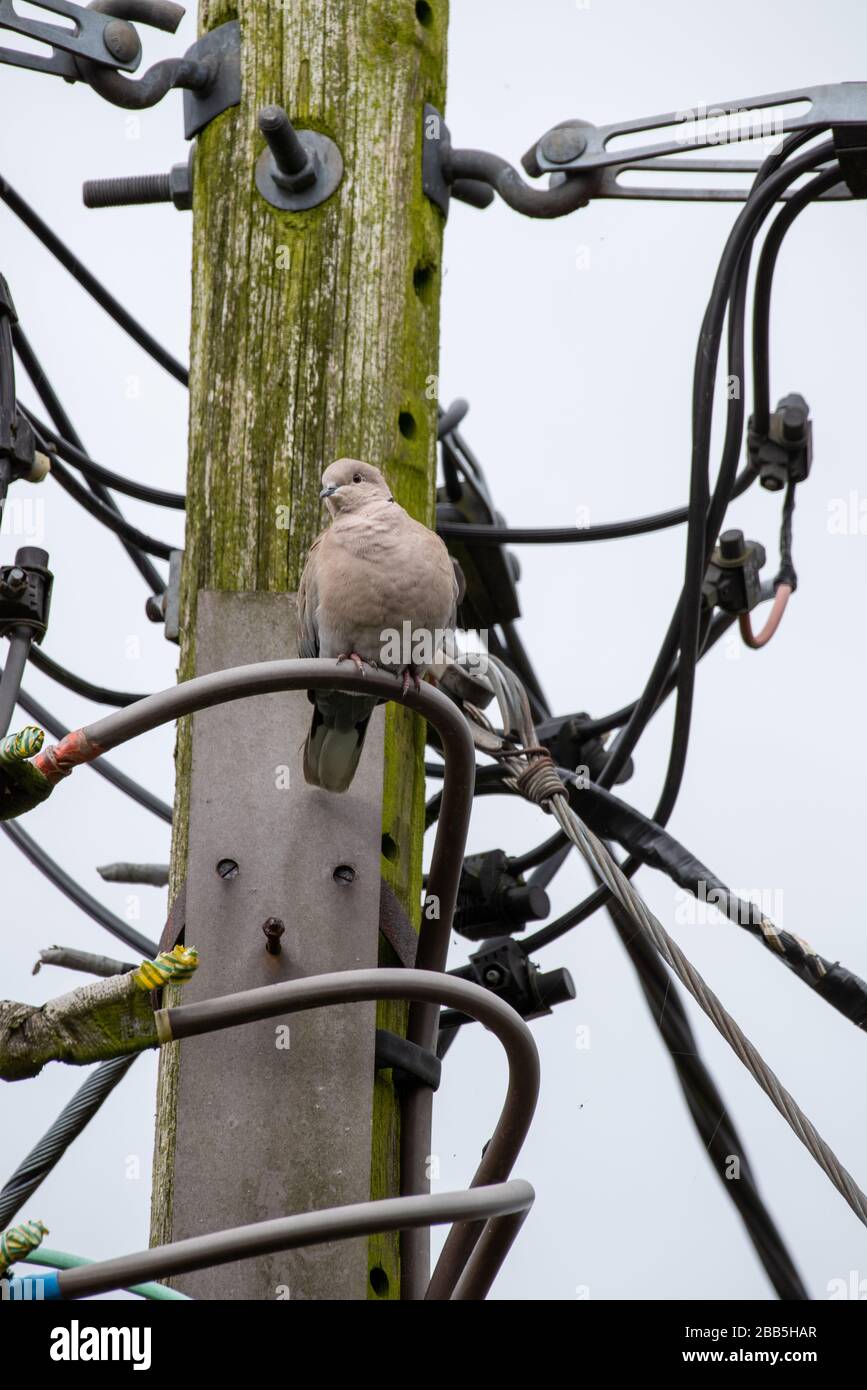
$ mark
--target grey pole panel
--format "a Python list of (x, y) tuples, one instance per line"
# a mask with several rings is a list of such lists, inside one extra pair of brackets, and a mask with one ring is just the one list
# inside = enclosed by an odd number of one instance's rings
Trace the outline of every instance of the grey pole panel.
[[(384, 711), (375, 711), (353, 787), (339, 795), (306, 786), (301, 769), (301, 752), (312, 710), (301, 692), (280, 692), (203, 710), (194, 715), (185, 941), (199, 949), (202, 963), (183, 995), (188, 1003), (276, 982), (334, 971), (377, 967)], [(375, 1003), (342, 1006), (185, 1041), (181, 1044), (172, 1222), (172, 1241), (309, 1210), (369, 1200)], [(186, 1293), (207, 1299), (365, 1299), (368, 1287), (367, 1240), (277, 1253), (186, 1275), (179, 1282)], [(244, 663), (297, 656), (295, 596), (202, 592), (198, 599), (197, 675)], [(281, 918), (286, 927), (279, 956), (266, 953), (262, 925), (269, 916)], [(215, 867), (221, 859), (238, 862), (238, 875), (222, 879)], [(338, 864), (355, 872), (352, 883), (333, 879)]]

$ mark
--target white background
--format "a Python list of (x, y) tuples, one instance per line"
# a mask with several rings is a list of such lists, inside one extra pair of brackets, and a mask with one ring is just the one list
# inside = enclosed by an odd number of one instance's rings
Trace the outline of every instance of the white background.
[[(795, 389), (809, 399), (815, 422), (815, 471), (798, 495), (794, 552), (801, 585), (776, 639), (761, 653), (724, 640), (701, 666), (687, 776), (670, 828), (733, 887), (781, 895), (783, 925), (867, 977), (863, 895), (864, 682), (861, 596), (867, 576), (865, 537), (828, 531), (833, 502), (863, 487), (864, 206), (855, 203), (808, 210), (787, 239), (776, 276), (772, 326), (772, 400)], [(468, 396), (473, 406), (463, 431), (487, 469), (498, 506), (513, 524), (571, 524), (584, 506), (595, 524), (685, 503), (688, 488), (690, 393), (695, 339), (733, 207), (604, 201), (554, 223), (524, 219), (499, 204), (484, 213), (455, 204), (447, 229), (440, 397)], [(535, 1185), (538, 1200), (493, 1295), (515, 1299), (768, 1298), (772, 1291), (697, 1138), (630, 966), (604, 914), (538, 955), (544, 967), (569, 966), (579, 998), (534, 1026), (544, 1063), (541, 1108), (516, 1171)], [(551, 124), (575, 116), (599, 123), (860, 76), (867, 14), (850, 0), (683, 2), (455, 0), (451, 12), (448, 120), (456, 144), (490, 149), (515, 161)], [(168, 207), (86, 212), (79, 200), (84, 177), (164, 170), (185, 156), (179, 94), (137, 119), (54, 77), (0, 69), (1, 170), (159, 339), (185, 360), (189, 320), (190, 218)], [(684, 532), (678, 529), (620, 543), (520, 549), (525, 638), (555, 711), (606, 712), (637, 696), (659, 646), (682, 579)], [(181, 490), (185, 473), (186, 393), (108, 320), (5, 208), (0, 207), (0, 261), (24, 325), (93, 457), (131, 476)], [(735, 926), (679, 924), (672, 885), (646, 870), (637, 882), (661, 918), (856, 1177), (867, 1182), (863, 1037)], [(145, 587), (116, 542), (48, 480), (39, 491), (18, 484), (12, 497), (36, 504), (57, 580), (47, 651), (73, 669), (115, 688), (148, 691), (172, 683), (177, 652), (144, 617)], [(21, 1215), (45, 1219), (52, 1246), (99, 1258), (146, 1245), (156, 1062), (146, 1054)], [(764, 1194), (814, 1298), (827, 1298), (829, 1280), (867, 1277), (867, 1238), (851, 1212), (692, 1002), (697, 1037), (741, 1132)], [(94, 865), (117, 859), (166, 860), (169, 828), (84, 770), (23, 825), (114, 911), (125, 912), (128, 889), (101, 883)], [(39, 947), (57, 942), (128, 955), (42, 878), (0, 838), (0, 993), (38, 1003), (81, 981), (63, 971), (30, 972)], [(434, 1136), (442, 1190), (466, 1184), (499, 1109), (506, 1072), (495, 1041), (469, 1029), (448, 1055)], [(0, 1089), (4, 1180), (80, 1083), (83, 1073), (52, 1065), (37, 1080)], [(476, 808), (469, 848), (522, 851), (551, 832), (537, 810), (487, 798)], [(668, 755), (670, 708), (643, 737), (627, 798), (652, 812)], [(116, 762), (170, 801), (172, 732), (165, 729), (124, 747)], [(765, 543), (774, 574), (780, 499), (757, 488), (732, 508), (731, 520)], [(25, 685), (73, 728), (100, 711), (30, 670)], [(124, 499), (124, 510), (138, 525), (180, 545), (183, 518)], [(570, 861), (552, 885), (554, 912), (564, 911), (589, 889), (587, 873)], [(145, 37), (146, 61), (180, 51), (196, 37), (193, 13), (174, 38)], [(142, 889), (139, 928), (156, 938), (165, 914), (165, 893)], [(1, 535), (0, 562), (30, 536)], [(577, 1029), (590, 1028), (590, 1048), (576, 1048)]]

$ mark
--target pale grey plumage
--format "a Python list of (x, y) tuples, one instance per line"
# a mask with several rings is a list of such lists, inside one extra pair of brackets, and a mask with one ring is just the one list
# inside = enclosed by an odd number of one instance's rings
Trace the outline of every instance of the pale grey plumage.
[[(447, 548), (436, 534), (410, 517), (393, 498), (382, 474), (372, 465), (344, 458), (329, 466), (323, 475), (323, 492), (333, 522), (312, 545), (298, 590), (299, 654), (303, 657), (360, 657), (363, 661), (397, 673), (409, 668), (416, 679), (423, 675), (434, 655), (433, 633), (454, 631), (459, 587)], [(369, 719), (377, 698), (325, 691), (309, 694), (315, 710), (304, 753), (305, 780), (333, 791), (346, 791), (357, 768)], [(416, 643), (416, 661), (405, 649), (398, 654), (384, 643), (384, 633), (404, 633), (407, 623)], [(430, 634), (429, 641), (418, 644), (418, 634)]]

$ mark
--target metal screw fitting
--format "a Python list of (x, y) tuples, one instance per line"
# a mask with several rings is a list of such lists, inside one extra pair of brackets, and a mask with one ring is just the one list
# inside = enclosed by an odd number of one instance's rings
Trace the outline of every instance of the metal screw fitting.
[(564, 164), (576, 159), (586, 148), (586, 138), (576, 127), (558, 127), (546, 133), (539, 144), (540, 152), (547, 161), (557, 164)]
[(279, 955), (282, 949), (281, 938), (285, 932), (285, 926), (281, 919), (274, 917), (269, 917), (263, 924), (262, 929), (266, 939), (266, 951), (272, 955)]
[(178, 210), (190, 210), (192, 206), (192, 148), (187, 162), (175, 164), (169, 173), (110, 178), (86, 181), (82, 186), (83, 204), (90, 209), (172, 202)]
[(332, 875), (335, 882), (342, 884), (350, 884), (355, 881), (356, 874), (355, 870), (349, 865), (345, 864), (339, 864), (334, 870)]
[(283, 210), (296, 211), (312, 208), (325, 201), (338, 188), (343, 172), (343, 164), (339, 149), (327, 136), (312, 130), (296, 131), (285, 111), (280, 106), (270, 105), (261, 110), (257, 124), (268, 144), (256, 164), (256, 184), (259, 191), (271, 205)]
[(258, 122), (260, 131), (264, 135), (273, 159), (272, 178), (281, 186), (292, 192), (302, 191), (316, 182), (318, 168), (318, 159), (314, 149), (309, 150), (301, 141), (286, 113), (279, 106), (271, 105), (261, 110)]
[(219, 860), (216, 866), (216, 872), (223, 880), (234, 879), (239, 874), (239, 867), (238, 862), (228, 858)]

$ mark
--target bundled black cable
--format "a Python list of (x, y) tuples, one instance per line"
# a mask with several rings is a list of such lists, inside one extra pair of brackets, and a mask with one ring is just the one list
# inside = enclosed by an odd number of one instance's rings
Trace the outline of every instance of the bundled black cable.
[[(620, 904), (612, 900), (607, 909), (622, 943), (634, 967), (658, 1031), (670, 1055), (688, 1107), (707, 1154), (726, 1191), (739, 1212), (748, 1235), (779, 1298), (786, 1301), (809, 1300), (809, 1295), (779, 1232), (760, 1195), (741, 1138), (727, 1112), (726, 1105), (702, 1059), (679, 992), (651, 942), (637, 931)], [(737, 1173), (733, 1176), (732, 1161), (737, 1161)]]

